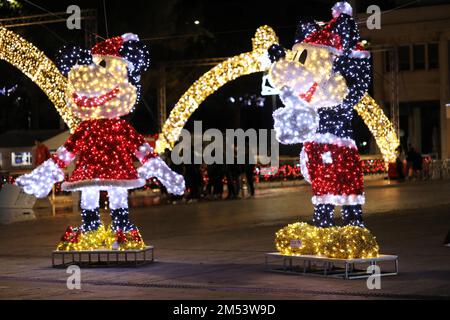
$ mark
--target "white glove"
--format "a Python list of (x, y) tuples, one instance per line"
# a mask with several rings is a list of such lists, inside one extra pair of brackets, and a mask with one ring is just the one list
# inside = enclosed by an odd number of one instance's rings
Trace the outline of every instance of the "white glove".
[(164, 185), (169, 193), (176, 195), (183, 195), (185, 188), (185, 182), (183, 176), (176, 173), (171, 170), (163, 160), (159, 157), (154, 157), (146, 161), (144, 165), (143, 165), (137, 169), (139, 176), (144, 179), (155, 177)]
[(280, 97), (285, 107), (277, 109), (273, 114), (276, 137), (279, 142), (285, 144), (289, 144), (302, 143), (312, 136), (317, 130), (319, 122), (319, 117), (317, 111), (306, 102), (293, 94), (291, 90), (283, 88), (281, 92)]
[(22, 175), (16, 179), (15, 184), (22, 188), (23, 188), (24, 192), (28, 194), (34, 195), (38, 198), (43, 198), (47, 196), (50, 192), (52, 188), (55, 183), (60, 182), (64, 180), (64, 173), (51, 158), (43, 163), (29, 174)]

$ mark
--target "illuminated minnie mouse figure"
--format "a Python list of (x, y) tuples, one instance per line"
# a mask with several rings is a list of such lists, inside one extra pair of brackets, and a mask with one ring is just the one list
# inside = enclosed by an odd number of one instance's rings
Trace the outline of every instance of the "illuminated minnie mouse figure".
[(343, 224), (364, 227), (362, 216), (362, 206), (365, 202), (362, 170), (359, 153), (353, 137), (352, 122), (354, 107), (367, 91), (370, 81), (370, 54), (361, 47), (357, 26), (352, 16), (352, 7), (346, 2), (337, 2), (332, 9), (332, 20), (322, 26), (313, 21), (301, 21), (298, 26), (293, 50), (286, 50), (276, 44), (269, 49), (269, 56), (273, 64), (269, 72), (269, 82), (281, 92), (280, 97), (286, 107), (274, 111), (274, 126), (278, 140), (283, 144), (304, 143), (300, 158), (301, 170), (306, 180), (313, 185), (314, 223), (317, 227), (327, 227), (334, 226), (333, 214), (335, 206), (342, 206)]
[[(149, 68), (149, 54), (146, 48), (133, 33), (125, 35), (111, 38), (94, 46), (91, 51), (77, 47), (66, 47), (59, 51), (57, 58), (57, 64), (62, 73), (68, 77), (68, 85), (65, 94), (67, 105), (82, 122), (62, 147), (58, 149), (55, 155), (29, 174), (19, 177), (15, 182), (27, 193), (40, 197), (46, 197), (54, 184), (64, 180), (64, 173), (62, 169), (66, 167), (77, 157), (76, 166), (69, 179), (62, 184), (62, 191), (81, 191), (82, 224), (77, 230), (83, 233), (96, 230), (102, 225), (99, 212), (99, 199), (100, 191), (108, 191), (113, 231), (125, 233), (138, 230), (129, 220), (128, 199), (128, 190), (144, 186), (148, 178), (157, 177), (170, 193), (179, 195), (183, 194), (185, 186), (183, 177), (171, 171), (164, 162), (153, 151), (142, 135), (138, 134), (132, 126), (120, 117), (130, 113), (139, 100), (141, 73)], [(136, 170), (133, 164), (135, 159), (144, 164)]]

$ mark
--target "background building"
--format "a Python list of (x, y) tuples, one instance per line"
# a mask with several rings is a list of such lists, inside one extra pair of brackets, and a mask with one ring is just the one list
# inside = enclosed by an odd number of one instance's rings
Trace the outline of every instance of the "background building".
[[(450, 102), (449, 86), (450, 36), (450, 4), (438, 4), (436, 5), (410, 7), (384, 11), (381, 17), (381, 29), (368, 30), (366, 22), (367, 14), (359, 14), (358, 19), (362, 37), (368, 41), (373, 55), (373, 96), (383, 106), (390, 117), (399, 127), (402, 145), (405, 149), (410, 144), (423, 154), (431, 154), (437, 157), (448, 158), (450, 151), (450, 108), (445, 106)], [(373, 3), (361, 1), (367, 5), (358, 4), (358, 9), (365, 11), (368, 5)]]
[(33, 169), (33, 157), (35, 145), (35, 141), (38, 140), (46, 145), (50, 152), (54, 152), (58, 147), (62, 145), (69, 136), (69, 132), (67, 131), (62, 132), (59, 130), (31, 130), (29, 131), (9, 131), (0, 135), (0, 175), (6, 175), (13, 174), (15, 175), (24, 173)]

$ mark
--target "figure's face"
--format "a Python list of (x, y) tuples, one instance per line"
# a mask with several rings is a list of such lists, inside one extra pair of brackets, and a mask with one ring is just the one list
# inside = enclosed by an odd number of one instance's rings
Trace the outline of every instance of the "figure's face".
[(347, 87), (344, 78), (338, 73), (333, 73), (333, 63), (336, 56), (328, 48), (304, 44), (296, 44), (292, 50), (287, 50), (285, 58), (274, 63), (269, 71), (269, 78), (271, 85), (280, 90), (284, 87), (288, 87), (298, 96), (303, 97), (312, 91), (311, 104), (317, 107), (324, 107), (337, 105), (341, 103), (347, 93)]
[(113, 119), (127, 114), (133, 109), (137, 98), (136, 87), (128, 82), (127, 63), (125, 60), (117, 57), (94, 55), (93, 58), (94, 63), (87, 65), (77, 65), (72, 68), (68, 75), (68, 84), (66, 92), (66, 101), (77, 117), (83, 120), (96, 119)]

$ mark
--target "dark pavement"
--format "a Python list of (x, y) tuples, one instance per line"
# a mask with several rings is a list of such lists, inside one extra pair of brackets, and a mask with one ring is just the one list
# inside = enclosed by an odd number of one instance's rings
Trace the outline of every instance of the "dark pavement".
[(368, 290), (365, 280), (346, 280), (269, 273), (264, 270), (264, 253), (274, 251), (274, 233), (286, 224), (300, 220), (309, 221), (312, 215), (309, 188), (304, 186), (261, 190), (254, 199), (204, 202), (192, 204), (132, 208), (131, 218), (139, 227), (146, 242), (156, 247), (156, 263), (147, 266), (135, 268), (82, 269), (82, 290), (68, 290), (66, 286), (66, 269), (51, 269), (51, 252), (68, 224), (79, 225), (79, 216), (72, 214), (59, 215), (0, 227), (0, 299), (88, 299), (92, 298), (125, 299), (218, 299), (233, 298), (264, 299), (313, 299), (450, 298), (450, 248), (443, 246), (443, 241), (450, 228), (450, 182), (437, 181), (390, 185), (368, 181), (366, 213), (366, 225), (377, 237), (383, 254), (399, 254), (400, 272), (398, 276), (381, 278), (381, 290)]

